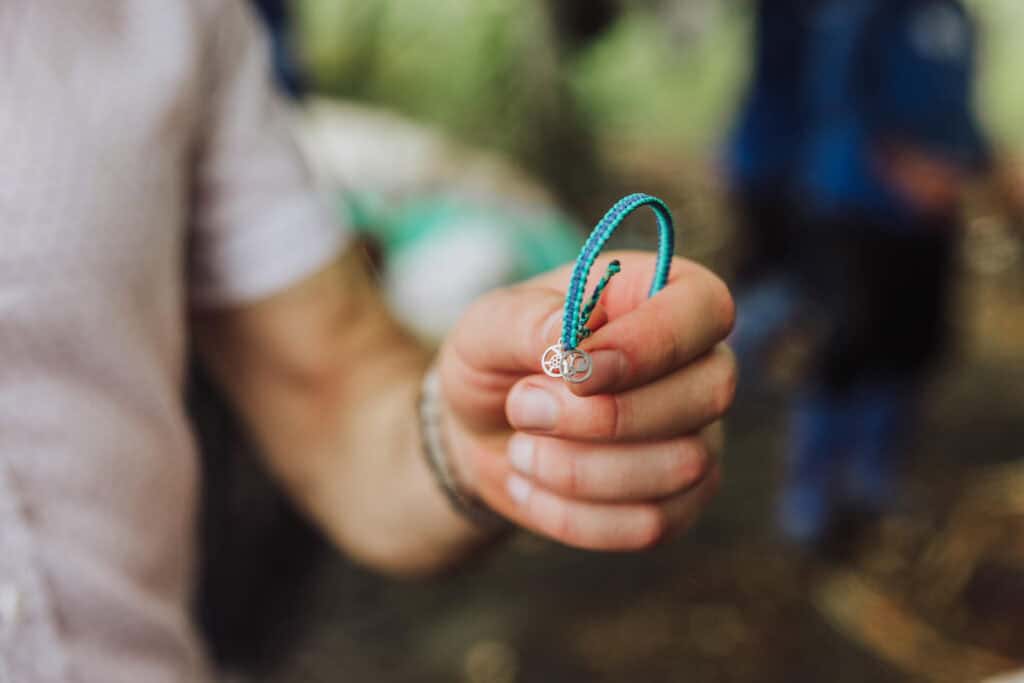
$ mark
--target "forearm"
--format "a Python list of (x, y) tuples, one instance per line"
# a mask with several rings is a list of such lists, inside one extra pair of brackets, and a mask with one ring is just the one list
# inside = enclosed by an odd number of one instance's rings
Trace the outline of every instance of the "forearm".
[(424, 460), (416, 406), (426, 361), (420, 353), (395, 351), (384, 356), (388, 363), (365, 363), (345, 383), (350, 389), (342, 392), (336, 404), (327, 399), (310, 399), (321, 404), (308, 410), (336, 416), (336, 422), (329, 422), (303, 446), (303, 453), (287, 458), (272, 458), (279, 473), (314, 518), (337, 543), (356, 558), (379, 569), (402, 574), (440, 569), (460, 558), (486, 538), (484, 534), (454, 510), (443, 494)]
[(231, 396), (266, 457), (268, 466), (312, 519), (335, 541), (358, 560), (390, 572), (407, 573), (439, 569), (460, 557), (483, 539), (483, 535), (450, 507), (423, 458), (416, 399), (430, 356), (392, 321), (367, 279), (358, 255), (352, 254), (294, 290), (249, 310), (196, 321), (199, 345), (207, 364)]

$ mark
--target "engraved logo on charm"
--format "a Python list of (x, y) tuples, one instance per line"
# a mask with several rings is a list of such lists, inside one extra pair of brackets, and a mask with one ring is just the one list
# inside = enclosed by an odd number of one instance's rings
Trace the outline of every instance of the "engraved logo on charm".
[(593, 365), (591, 357), (588, 353), (579, 349), (575, 349), (562, 355), (561, 375), (563, 379), (571, 383), (581, 383), (586, 381), (591, 377), (593, 369)]
[(569, 383), (583, 383), (591, 377), (593, 369), (592, 357), (586, 352), (576, 348), (566, 353), (560, 343), (551, 346), (544, 352), (541, 363), (543, 371), (550, 377), (560, 377)]
[(559, 343), (551, 346), (545, 351), (542, 357), (542, 369), (549, 377), (562, 377), (562, 362), (563, 354), (562, 345)]

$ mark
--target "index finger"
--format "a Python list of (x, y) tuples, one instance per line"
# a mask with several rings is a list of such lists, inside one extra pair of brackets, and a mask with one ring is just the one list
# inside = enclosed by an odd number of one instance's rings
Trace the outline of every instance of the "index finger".
[(610, 285), (604, 306), (609, 320), (581, 346), (593, 357), (593, 375), (586, 382), (571, 385), (572, 392), (580, 396), (619, 392), (646, 384), (675, 371), (706, 354), (729, 335), (735, 322), (735, 305), (726, 285), (713, 273), (693, 262), (677, 258), (673, 262), (673, 274), (667, 286), (653, 297), (646, 298), (647, 292), (639, 286), (640, 278), (627, 278), (618, 289)]

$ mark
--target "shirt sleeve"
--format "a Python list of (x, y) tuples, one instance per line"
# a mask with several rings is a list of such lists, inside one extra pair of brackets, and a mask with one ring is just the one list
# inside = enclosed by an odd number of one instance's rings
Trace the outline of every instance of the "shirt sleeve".
[(206, 70), (208, 88), (196, 162), (194, 204), (189, 250), (189, 283), (191, 304), (201, 308), (229, 306), (261, 299), (292, 284), (330, 262), (347, 242), (348, 231), (341, 226), (313, 187), (312, 178), (291, 136), (287, 105), (272, 84), (269, 52), (265, 35), (243, 0), (222, 0), (209, 37)]

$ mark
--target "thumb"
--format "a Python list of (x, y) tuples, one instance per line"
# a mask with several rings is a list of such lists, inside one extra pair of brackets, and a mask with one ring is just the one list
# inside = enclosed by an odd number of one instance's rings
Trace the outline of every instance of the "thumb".
[[(541, 373), (541, 358), (546, 348), (558, 342), (561, 333), (565, 294), (557, 290), (528, 283), (520, 286), (497, 290), (478, 299), (460, 320), (443, 348), (440, 367), (443, 392), (450, 407), (464, 418), (486, 418), (490, 422), (500, 421), (505, 426), (504, 407), (507, 392), (521, 377)], [(599, 306), (591, 319), (591, 327), (597, 329), (607, 318)]]

